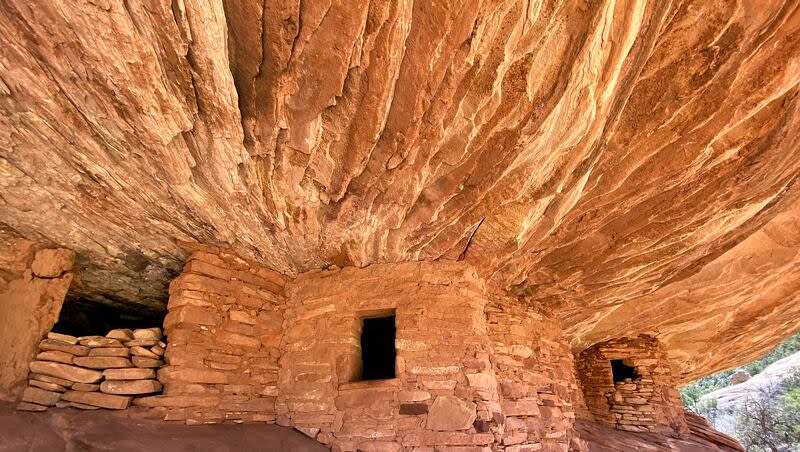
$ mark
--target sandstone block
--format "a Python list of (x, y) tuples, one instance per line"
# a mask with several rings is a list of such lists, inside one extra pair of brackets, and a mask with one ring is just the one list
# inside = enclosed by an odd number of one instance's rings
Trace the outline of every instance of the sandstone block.
[(51, 351), (45, 351), (37, 354), (36, 359), (42, 361), (48, 361), (59, 362), (67, 364), (72, 364), (75, 355), (68, 353), (60, 351), (53, 350)]
[(162, 385), (158, 381), (150, 379), (145, 380), (132, 380), (128, 381), (118, 380), (110, 380), (102, 382), (100, 386), (100, 391), (104, 393), (123, 395), (129, 395), (148, 394), (158, 392), (162, 390)]
[(162, 360), (158, 359), (144, 357), (138, 356), (133, 356), (131, 359), (134, 366), (140, 368), (157, 368), (161, 367), (164, 363)]
[(154, 379), (156, 378), (156, 373), (154, 369), (150, 368), (121, 368), (117, 369), (108, 369), (102, 372), (106, 380), (131, 380)]
[(162, 346), (158, 344), (156, 344), (150, 348), (150, 351), (155, 354), (159, 357), (163, 357), (165, 353), (165, 347)]
[[(34, 379), (30, 379), (28, 383), (31, 386), (54, 392), (65, 392), (67, 389), (67, 387), (53, 383), (41, 381)], [(70, 381), (70, 385), (72, 384)]]
[(77, 357), (73, 360), (75, 365), (92, 369), (100, 369), (119, 368), (132, 367), (133, 365), (128, 358), (112, 356), (87, 356), (85, 357)]
[(71, 388), (72, 390), (76, 391), (87, 392), (91, 392), (98, 391), (100, 386), (100, 385), (96, 384), (80, 383), (74, 383)]
[(127, 347), (141, 346), (144, 347), (151, 347), (159, 344), (159, 340), (155, 339), (136, 339), (129, 341), (123, 343)]
[(251, 315), (244, 311), (232, 310), (228, 312), (229, 318), (233, 321), (251, 325), (256, 325), (256, 319)]
[(130, 349), (127, 347), (115, 347), (111, 348), (92, 348), (90, 351), (88, 356), (109, 356), (122, 357), (126, 358), (130, 356)]
[(94, 383), (102, 379), (102, 373), (95, 370), (86, 369), (67, 364), (45, 361), (32, 361), (29, 366), (30, 370), (35, 373), (47, 375), (73, 382), (84, 383)]
[(189, 407), (196, 408), (207, 408), (216, 407), (219, 402), (219, 397), (211, 395), (158, 395), (152, 396), (137, 398), (132, 401), (135, 406), (150, 407), (185, 408)]
[(132, 398), (128, 396), (113, 395), (100, 392), (91, 392), (69, 391), (62, 395), (62, 398), (71, 402), (109, 409), (126, 409), (129, 405)]
[(51, 332), (47, 333), (47, 338), (57, 341), (63, 342), (74, 345), (78, 343), (77, 337), (69, 335)]
[(37, 252), (31, 267), (32, 272), (38, 277), (51, 278), (55, 278), (72, 268), (75, 256), (75, 252), (71, 250), (63, 248), (55, 249), (44, 249)]
[(507, 401), (503, 403), (503, 413), (507, 416), (539, 416), (540, 412), (537, 400), (518, 400), (516, 401)]
[(134, 339), (133, 331), (130, 329), (115, 329), (110, 331), (106, 336), (108, 338), (116, 339), (123, 342)]
[(146, 358), (160, 359), (160, 356), (145, 348), (140, 346), (135, 346), (130, 348), (130, 353), (133, 355)]
[(45, 339), (40, 342), (39, 347), (42, 351), (60, 351), (77, 356), (87, 356), (89, 352), (89, 348), (81, 345), (78, 345), (51, 339)]
[(221, 343), (237, 347), (252, 348), (259, 348), (261, 344), (258, 339), (249, 336), (225, 331), (217, 334), (217, 340)]
[(21, 402), (16, 405), (16, 409), (20, 411), (42, 412), (47, 410), (47, 406), (40, 405), (35, 403)]
[(178, 382), (217, 384), (229, 383), (229, 378), (228, 373), (222, 371), (210, 369), (199, 368), (179, 367), (170, 366), (162, 368), (158, 372), (158, 380), (163, 383)]
[(34, 403), (46, 406), (54, 406), (56, 402), (60, 399), (61, 395), (60, 393), (50, 391), (35, 387), (27, 386), (23, 392), (21, 400), (24, 402)]
[(68, 402), (68, 406), (71, 407), (84, 410), (97, 410), (102, 408), (100, 407), (81, 403), (77, 402)]
[[(188, 305), (170, 309), (164, 321), (164, 326), (168, 333), (176, 326), (182, 324), (204, 325), (211, 326), (215, 325), (219, 322), (220, 317), (215, 310), (195, 306)], [(159, 339), (151, 337), (141, 337), (141, 339)]]
[(122, 347), (122, 342), (116, 339), (100, 336), (87, 336), (79, 338), (79, 342), (81, 345), (93, 348), (98, 347)]
[(70, 387), (73, 383), (72, 381), (68, 380), (47, 375), (40, 374), (36, 373), (29, 373), (29, 380), (32, 381), (34, 380), (44, 382), (51, 383), (62, 386), (66, 387)]
[(162, 332), (160, 328), (154, 327), (156, 328), (151, 328), (137, 329), (133, 331), (134, 339), (152, 339), (159, 340), (162, 336)]
[(421, 403), (404, 403), (400, 405), (399, 414), (402, 415), (409, 415), (413, 416), (420, 415), (427, 413), (429, 408), (427, 404)]
[(476, 405), (473, 403), (454, 396), (437, 396), (429, 409), (426, 426), (428, 430), (447, 431), (467, 430), (472, 427), (476, 417)]

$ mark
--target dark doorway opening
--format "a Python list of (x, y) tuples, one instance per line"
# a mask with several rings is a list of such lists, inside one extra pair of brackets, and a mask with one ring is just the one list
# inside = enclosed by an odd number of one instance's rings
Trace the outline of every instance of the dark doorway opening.
[(103, 303), (83, 298), (67, 298), (62, 307), (58, 320), (52, 329), (53, 332), (72, 335), (77, 337), (95, 335), (103, 336), (113, 329), (123, 328), (136, 329), (140, 328), (161, 327), (167, 311), (143, 308), (136, 304), (117, 301)]
[(614, 383), (623, 382), (627, 379), (636, 380), (639, 376), (635, 368), (635, 367), (625, 364), (623, 360), (611, 360), (612, 374)]
[(396, 334), (395, 315), (385, 317), (363, 319), (361, 338), (362, 360), (362, 380), (370, 380), (389, 379), (395, 377), (395, 362), (396, 358), (395, 339)]

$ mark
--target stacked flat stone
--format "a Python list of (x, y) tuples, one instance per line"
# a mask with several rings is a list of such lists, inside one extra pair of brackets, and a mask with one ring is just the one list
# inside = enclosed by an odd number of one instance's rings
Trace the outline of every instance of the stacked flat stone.
[(164, 364), (162, 359), (166, 346), (162, 339), (161, 328), (131, 329), (114, 329), (105, 336), (91, 336), (77, 337), (51, 332), (39, 345), (39, 351), (35, 361), (30, 363), (29, 385), (24, 391), (17, 409), (27, 411), (44, 411), (51, 407), (73, 407), (83, 409), (126, 409), (134, 397), (159, 393), (163, 388), (156, 378), (156, 370)]

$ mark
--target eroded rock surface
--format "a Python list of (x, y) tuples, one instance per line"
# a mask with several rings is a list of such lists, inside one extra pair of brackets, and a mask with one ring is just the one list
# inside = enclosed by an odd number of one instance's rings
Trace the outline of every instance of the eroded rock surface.
[(230, 246), (241, 254), (289, 275), (320, 267), (463, 257), (499, 287), (560, 312), (575, 350), (621, 335), (652, 334), (664, 341), (685, 380), (751, 359), (798, 328), (799, 151), (800, 5), (787, 0), (741, 1), (453, 2), (279, 1), (229, 0), (224, 2), (136, 0), (36, 2), (11, 0), (0, 6), (0, 159), (0, 220), (26, 237), (77, 250), (79, 279), (71, 289), (77, 297), (158, 309), (166, 303), (166, 287), (187, 256), (175, 239)]

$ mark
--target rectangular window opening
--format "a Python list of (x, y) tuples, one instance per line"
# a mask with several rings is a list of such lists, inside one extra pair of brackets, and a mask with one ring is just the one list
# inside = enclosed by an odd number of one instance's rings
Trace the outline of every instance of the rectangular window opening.
[(396, 334), (395, 315), (363, 319), (361, 336), (360, 340), (362, 352), (362, 381), (388, 379), (395, 378), (395, 365), (396, 357), (395, 340)]
[(629, 379), (632, 381), (640, 377), (639, 376), (634, 366), (627, 365), (623, 360), (611, 360), (611, 364), (613, 379), (613, 383), (623, 382)]

